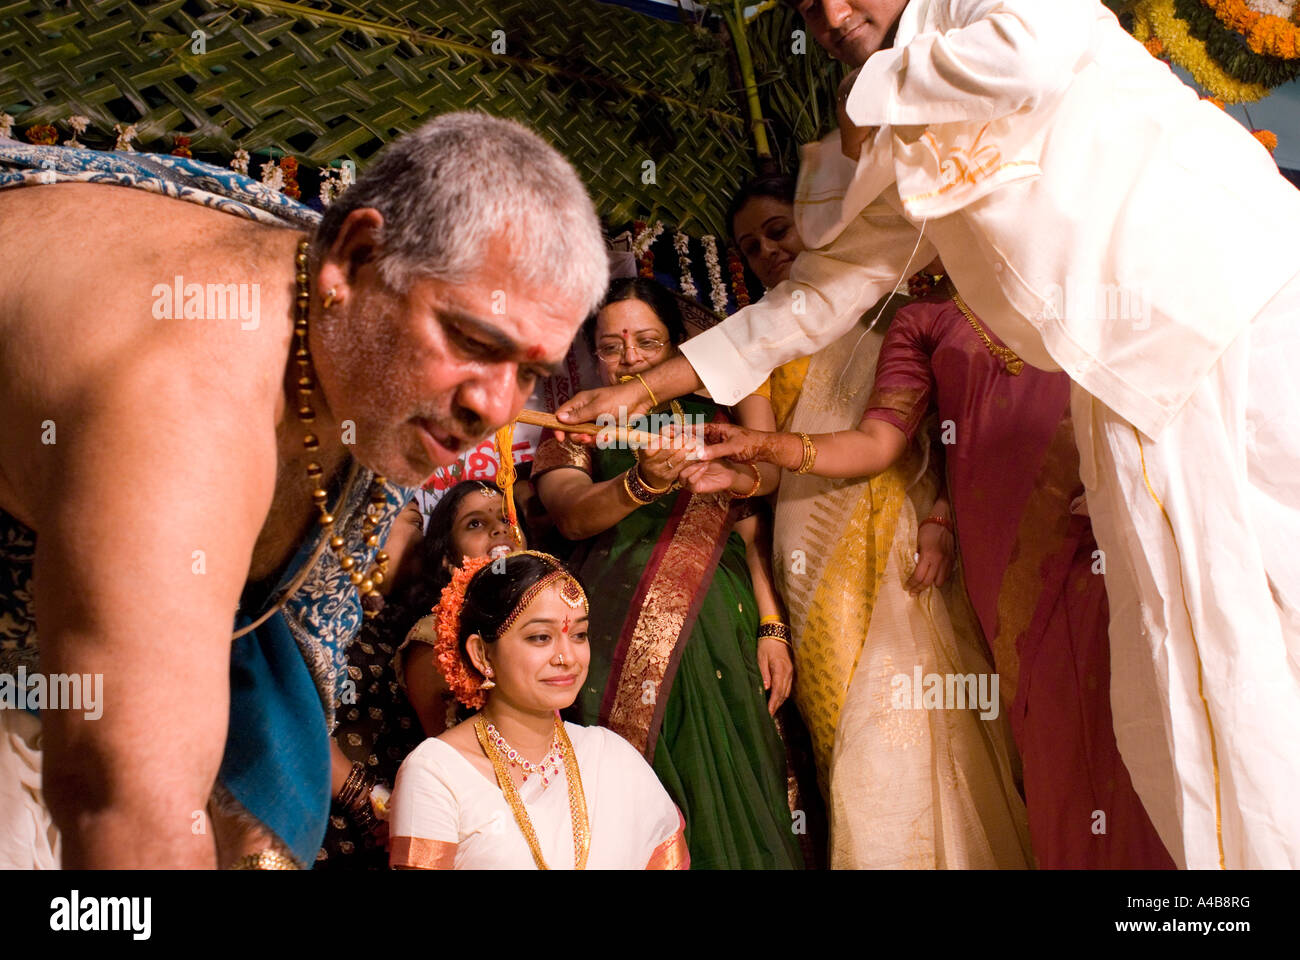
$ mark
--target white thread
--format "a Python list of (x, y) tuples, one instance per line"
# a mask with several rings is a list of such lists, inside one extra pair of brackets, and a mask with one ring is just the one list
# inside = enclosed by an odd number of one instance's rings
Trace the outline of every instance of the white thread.
[(835, 392), (838, 396), (845, 375), (852, 364), (858, 348), (863, 338), (867, 333), (871, 332), (899, 287), (910, 275), (910, 266), (919, 248), (924, 235), (924, 230), (929, 218), (925, 218), (922, 223), (915, 246), (909, 257), (903, 272), (892, 287), (888, 296), (882, 304), (876, 315), (859, 337), (850, 355), (837, 380)]

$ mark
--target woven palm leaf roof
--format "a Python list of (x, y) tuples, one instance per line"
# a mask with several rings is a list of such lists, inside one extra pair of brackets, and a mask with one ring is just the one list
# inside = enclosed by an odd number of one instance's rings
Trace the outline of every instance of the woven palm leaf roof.
[(141, 149), (165, 151), (176, 134), (190, 136), (196, 154), (229, 154), (239, 146), (255, 153), (290, 154), (315, 167), (352, 159), (361, 167), (382, 145), (434, 113), (475, 108), (527, 122), (570, 157), (588, 185), (602, 214), (613, 224), (639, 217), (661, 218), (694, 232), (723, 233), (722, 216), (729, 196), (752, 169), (746, 123), (732, 89), (727, 49), (719, 35), (696, 26), (676, 24), (588, 0), (388, 0), (360, 3), (319, 0), (167, 0), (149, 3), (77, 0), (0, 0), (0, 109), (15, 115), (20, 128), (39, 123), (65, 124), (70, 114), (90, 117), (87, 145), (112, 146), (114, 124), (136, 124)]

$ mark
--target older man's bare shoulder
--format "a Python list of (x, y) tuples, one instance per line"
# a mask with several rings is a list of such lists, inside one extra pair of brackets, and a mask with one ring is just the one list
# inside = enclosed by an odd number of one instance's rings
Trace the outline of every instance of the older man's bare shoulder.
[(223, 420), (260, 421), (274, 428), (292, 331), (293, 255), (298, 235), (174, 199), (103, 185), (63, 184), (0, 192), (0, 221), (23, 229), (0, 231), (0, 336), (7, 345), (0, 359), (0, 401), (15, 414), (0, 430), (0, 453), (7, 464), (21, 461), (45, 421), (89, 422), (113, 404), (148, 400), (151, 411), (194, 423), (195, 431)]

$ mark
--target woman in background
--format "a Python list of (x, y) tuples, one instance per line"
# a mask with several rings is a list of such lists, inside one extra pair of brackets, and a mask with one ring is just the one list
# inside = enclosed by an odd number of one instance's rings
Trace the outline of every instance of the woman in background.
[(455, 704), (432, 655), (436, 638), (432, 611), (455, 570), (467, 559), (485, 557), (515, 549), (504, 509), (504, 497), (496, 487), (479, 480), (465, 480), (448, 489), (429, 514), (426, 531), (418, 551), (421, 575), (404, 604), (416, 614), (415, 622), (410, 625), (394, 662), (397, 680), (404, 688), (426, 736), (439, 736), (446, 728)]
[[(1022, 759), (1030, 832), (1040, 868), (1171, 868), (1173, 863), (1154, 830), (1117, 751), (1110, 712), (1107, 596), (1086, 507), (1069, 407), (1069, 377), (1027, 366), (972, 314), (935, 262), (928, 269), (934, 292), (899, 310), (881, 349), (874, 388), (858, 429), (810, 437), (817, 453), (812, 473), (827, 477), (869, 476), (890, 468), (912, 440), (933, 400), (947, 432), (946, 463), (966, 590), (988, 640)], [(735, 431), (715, 454), (754, 455), (792, 469), (804, 462), (804, 442), (792, 433), (754, 435)]]
[[(830, 861), (833, 868), (893, 868), (1022, 867), (1028, 863), (1023, 809), (1013, 783), (1008, 733), (968, 715), (931, 725), (893, 710), (877, 685), (897, 672), (976, 672), (985, 667), (976, 630), (943, 590), (953, 562), (950, 509), (942, 490), (941, 472), (923, 435), (893, 466), (874, 477), (828, 480), (806, 471), (780, 473), (775, 512), (773, 567), (793, 631), (796, 668), (795, 700), (811, 733), (819, 775), (830, 816)], [(827, 433), (853, 429), (865, 409), (885, 333), (902, 298), (892, 296), (869, 310), (847, 334), (811, 357), (798, 359), (775, 370), (764, 388), (739, 404), (741, 424), (750, 428)], [(795, 178), (775, 175), (748, 183), (733, 201), (728, 222), (743, 257), (768, 290), (786, 280), (803, 243), (795, 224)], [(972, 772), (971, 782), (934, 772), (951, 764), (956, 756)], [(683, 475), (693, 482), (707, 467), (692, 466)]]
[[(531, 474), (539, 496), (565, 538), (585, 542), (574, 552), (573, 565), (600, 600), (590, 626), (591, 670), (576, 701), (585, 723), (609, 726), (644, 754), (685, 816), (692, 863), (697, 868), (791, 869), (803, 865), (787, 802), (785, 753), (771, 715), (789, 693), (792, 670), (787, 633), (770, 582), (767, 550), (754, 546), (757, 524), (752, 516), (738, 522), (734, 504), (759, 493), (764, 479), (758, 468), (730, 471), (714, 492), (699, 494), (673, 486), (686, 461), (684, 451), (666, 448), (641, 454), (625, 448), (600, 449), (548, 439), (539, 446)], [(616, 280), (587, 332), (607, 383), (638, 375), (674, 355), (685, 331), (673, 295), (652, 280)], [(687, 397), (660, 413), (712, 420), (721, 410), (703, 398)]]

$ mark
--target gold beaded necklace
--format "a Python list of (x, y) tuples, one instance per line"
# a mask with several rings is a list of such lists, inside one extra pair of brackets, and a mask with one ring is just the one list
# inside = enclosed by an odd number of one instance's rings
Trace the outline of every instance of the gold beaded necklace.
[(1013, 376), (1017, 376), (1023, 371), (1024, 361), (1013, 351), (1008, 348), (993, 343), (977, 319), (969, 309), (959, 294), (954, 290), (952, 296), (953, 301), (966, 318), (990, 353), (993, 357), (1001, 362), (1006, 372)]
[[(294, 356), (298, 367), (297, 385), (299, 398), (297, 416), (307, 429), (303, 439), (303, 450), (313, 455), (320, 450), (319, 438), (309, 429), (316, 417), (311, 402), (315, 387), (314, 373), (308, 342), (308, 323), (310, 300), (308, 265), (309, 242), (303, 238), (298, 244), (295, 259), (295, 279), (297, 288), (294, 329), (297, 345)], [(322, 488), (323, 468), (314, 458), (309, 461), (306, 472), (313, 488), (312, 500), (319, 512), (318, 523), (323, 528), (322, 535), (360, 595), (365, 617), (370, 618), (377, 614), (377, 609), (366, 604), (366, 598), (374, 594), (387, 575), (388, 554), (382, 550), (375, 552), (375, 563), (368, 574), (364, 574), (347, 551), (344, 538), (335, 532), (335, 518), (327, 505), (328, 493)], [(363, 523), (362, 538), (365, 548), (377, 548), (379, 544), (375, 530), (382, 516), (386, 498), (384, 493), (385, 477), (376, 474), (370, 485)]]
[[(574, 841), (575, 869), (585, 871), (590, 847), (590, 829), (584, 792), (572, 744), (557, 713), (555, 721), (556, 735), (563, 758)], [(500, 788), (529, 847), (538, 869), (549, 870), (543, 857), (540, 844), (530, 818), (510, 775), (505, 756), (489, 735), (485, 718), (481, 712), (475, 721), (475, 732), (482, 748), (492, 763)]]

